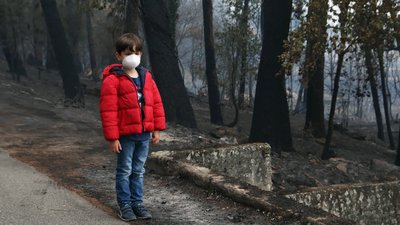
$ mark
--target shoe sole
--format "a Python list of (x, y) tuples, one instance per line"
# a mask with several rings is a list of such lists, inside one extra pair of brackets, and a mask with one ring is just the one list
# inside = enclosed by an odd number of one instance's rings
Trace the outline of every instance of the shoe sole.
[(129, 219), (125, 219), (122, 217), (123, 216), (119, 214), (119, 217), (122, 221), (127, 222), (136, 220), (138, 218)]
[(153, 218), (151, 217), (137, 217), (137, 219), (145, 220), (149, 220)]

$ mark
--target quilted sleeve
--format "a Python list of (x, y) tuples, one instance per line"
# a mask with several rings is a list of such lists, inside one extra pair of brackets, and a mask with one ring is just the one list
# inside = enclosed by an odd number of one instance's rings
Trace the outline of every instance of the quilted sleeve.
[(109, 76), (104, 79), (102, 84), (100, 96), (100, 112), (103, 130), (104, 138), (109, 141), (119, 139), (118, 118), (118, 83), (119, 85), (118, 79), (114, 76)]

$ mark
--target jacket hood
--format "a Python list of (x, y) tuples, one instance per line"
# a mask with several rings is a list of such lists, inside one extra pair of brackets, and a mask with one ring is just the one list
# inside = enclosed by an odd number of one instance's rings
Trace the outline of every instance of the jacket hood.
[[(103, 80), (107, 77), (111, 75), (119, 76), (122, 75), (126, 75), (126, 74), (123, 69), (122, 64), (111, 64), (104, 69), (102, 78)], [(140, 77), (144, 77), (147, 71), (147, 70), (143, 65), (139, 65), (136, 69), (137, 70)]]

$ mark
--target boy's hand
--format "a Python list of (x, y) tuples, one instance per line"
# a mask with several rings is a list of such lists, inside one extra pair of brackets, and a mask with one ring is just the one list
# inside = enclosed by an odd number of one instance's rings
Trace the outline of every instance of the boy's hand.
[(110, 150), (115, 153), (120, 153), (120, 152), (122, 149), (121, 145), (118, 139), (116, 140), (110, 141), (109, 146)]
[(160, 136), (160, 132), (158, 131), (154, 131), (152, 134), (152, 144), (158, 144), (159, 142)]

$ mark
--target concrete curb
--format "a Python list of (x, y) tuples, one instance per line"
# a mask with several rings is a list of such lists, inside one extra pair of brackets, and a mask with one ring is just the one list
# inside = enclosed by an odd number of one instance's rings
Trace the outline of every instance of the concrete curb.
[(342, 224), (340, 225), (355, 224), (355, 222), (343, 219), (319, 209), (308, 207), (286, 197), (262, 190), (254, 186), (241, 182), (234, 178), (217, 173), (203, 166), (183, 160), (182, 157), (176, 157), (179, 155), (186, 154), (190, 154), (191, 150), (175, 152), (173, 151), (164, 151), (154, 152), (149, 156), (147, 165), (149, 169), (153, 170), (157, 173), (165, 175), (179, 175), (192, 181), (197, 185), (206, 189), (215, 190), (237, 202), (241, 203), (260, 210), (270, 212), (279, 217), (295, 219), (307, 224), (327, 225)]

